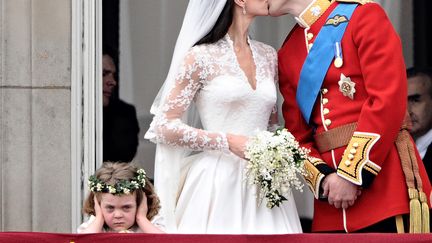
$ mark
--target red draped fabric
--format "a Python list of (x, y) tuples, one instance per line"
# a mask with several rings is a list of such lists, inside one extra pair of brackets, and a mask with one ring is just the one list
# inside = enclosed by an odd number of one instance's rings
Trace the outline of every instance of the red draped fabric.
[(376, 243), (390, 242), (394, 243), (425, 242), (432, 242), (432, 234), (339, 234), (302, 234), (280, 235), (187, 235), (163, 234), (115, 234), (111, 233), (91, 234), (67, 234), (47, 233), (25, 232), (4, 232), (0, 234), (0, 243), (7, 243), (41, 242), (48, 243), (87, 243), (85, 242), (99, 243), (113, 242), (120, 243), (152, 242), (163, 243), (197, 242), (202, 243), (256, 243), (261, 242), (284, 243), (291, 242), (308, 243), (312, 242), (351, 243), (378, 242)]

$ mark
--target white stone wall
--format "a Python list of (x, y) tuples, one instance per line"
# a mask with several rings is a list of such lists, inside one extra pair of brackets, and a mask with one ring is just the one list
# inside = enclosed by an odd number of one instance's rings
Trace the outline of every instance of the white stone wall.
[(71, 227), (71, 193), (70, 110), (70, 101), (71, 17), (71, 0), (0, 0), (0, 103), (0, 166), (1, 198), (0, 221), (1, 231), (34, 231), (69, 232)]

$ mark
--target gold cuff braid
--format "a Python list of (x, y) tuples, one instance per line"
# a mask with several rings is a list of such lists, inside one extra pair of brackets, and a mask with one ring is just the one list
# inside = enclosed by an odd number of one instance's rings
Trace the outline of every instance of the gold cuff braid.
[(309, 159), (305, 161), (305, 167), (306, 173), (305, 180), (307, 184), (311, 190), (315, 198), (318, 199), (319, 197), (319, 192), (321, 180), (324, 178), (324, 174), (323, 174), (315, 167), (320, 164), (324, 164), (326, 163), (321, 160), (313, 157), (309, 157)]
[(337, 174), (342, 177), (357, 185), (362, 186), (362, 170), (364, 169), (370, 172), (376, 176), (382, 168), (369, 160), (369, 154), (371, 149), (375, 143), (379, 140), (380, 136), (379, 134), (359, 132), (355, 132), (346, 148), (342, 159), (339, 165), (337, 170)]

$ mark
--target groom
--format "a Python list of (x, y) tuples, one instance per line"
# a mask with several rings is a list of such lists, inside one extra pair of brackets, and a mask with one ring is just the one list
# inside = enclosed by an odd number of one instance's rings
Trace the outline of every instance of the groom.
[[(284, 99), (283, 110), (286, 126), (302, 145), (311, 149), (311, 159), (305, 163), (308, 174), (306, 180), (315, 197), (312, 231), (341, 232), (403, 232), (408, 223), (405, 219), (410, 216), (417, 218), (419, 223), (409, 222), (410, 232), (425, 232), (429, 231), (428, 204), (431, 187), (423, 165), (403, 124), (407, 105), (406, 99), (407, 84), (400, 40), (383, 10), (379, 5), (367, 0), (269, 0), (269, 13), (274, 16), (289, 14), (293, 15), (298, 23), (288, 36), (279, 53), (279, 69), (280, 89)], [(419, 173), (412, 174), (412, 167), (418, 168)], [(410, 210), (410, 197), (413, 206)]]

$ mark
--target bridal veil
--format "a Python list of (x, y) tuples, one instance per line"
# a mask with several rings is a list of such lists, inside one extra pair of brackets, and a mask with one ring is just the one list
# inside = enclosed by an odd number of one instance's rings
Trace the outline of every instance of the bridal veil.
[[(190, 48), (194, 46), (198, 41), (210, 32), (220, 15), (225, 5), (227, 0), (190, 0), (185, 14), (183, 22), (175, 47), (169, 71), (166, 79), (158, 93), (152, 105), (150, 112), (155, 115), (161, 112), (164, 101), (168, 96), (170, 91), (175, 84), (175, 78), (182, 62)], [(157, 193), (160, 198), (162, 206), (160, 215), (165, 221), (167, 232), (176, 232), (175, 212), (176, 202), (178, 197), (180, 176), (180, 161), (192, 152), (185, 149), (177, 148), (159, 143), (156, 148), (155, 163), (155, 185)], [(182, 117), (183, 122), (189, 125), (194, 126), (199, 123), (198, 114), (192, 104)], [(146, 139), (154, 140), (155, 136), (155, 132), (150, 128), (145, 135)]]

